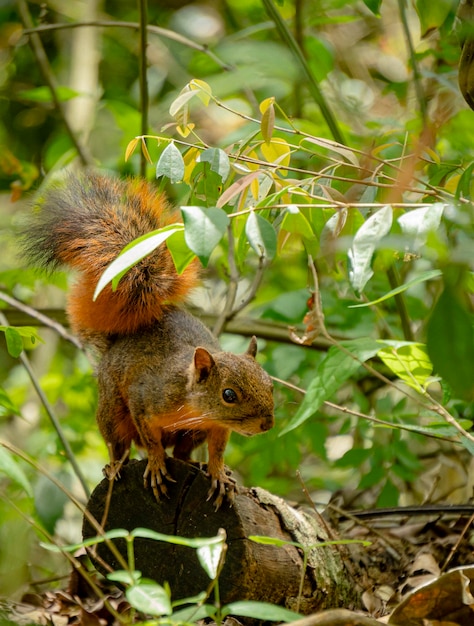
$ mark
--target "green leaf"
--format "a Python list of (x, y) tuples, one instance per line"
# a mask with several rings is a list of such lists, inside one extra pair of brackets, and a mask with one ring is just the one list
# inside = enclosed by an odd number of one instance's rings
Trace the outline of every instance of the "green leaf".
[(270, 603), (246, 600), (248, 601), (239, 601), (233, 602), (225, 606), (225, 614), (235, 616), (250, 617), (258, 620), (273, 621), (288, 623), (301, 619), (302, 615), (282, 607)]
[(437, 230), (440, 224), (442, 215), (446, 205), (443, 203), (437, 203), (423, 207), (408, 211), (399, 217), (397, 221), (399, 223), (403, 233), (408, 238), (411, 250), (418, 252), (420, 248), (425, 244), (429, 233)]
[(60, 546), (43, 542), (39, 542), (43, 548), (52, 552), (74, 552), (81, 548), (92, 546), (103, 542), (109, 539), (124, 538), (130, 537), (129, 531), (122, 529), (113, 529), (100, 536), (92, 537), (79, 543), (65, 546)]
[(224, 541), (214, 544), (204, 546), (197, 548), (197, 555), (200, 563), (211, 580), (215, 579), (217, 577), (219, 564), (224, 548)]
[(172, 624), (186, 624), (190, 623), (194, 624), (201, 620), (215, 616), (216, 609), (211, 605), (206, 604), (199, 606), (192, 606), (186, 607), (172, 613)]
[(142, 575), (140, 571), (136, 570), (131, 571), (123, 570), (116, 570), (107, 574), (107, 579), (114, 582), (118, 582), (126, 585), (130, 585), (137, 584), (140, 580)]
[(277, 248), (277, 239), (275, 230), (270, 222), (254, 211), (249, 214), (245, 228), (245, 232), (250, 245), (258, 256), (266, 260), (270, 260), (274, 258)]
[(382, 1), (383, 0), (363, 0), (365, 4), (374, 15), (379, 16), (380, 14), (380, 9)]
[(379, 343), (369, 338), (363, 338), (341, 343), (342, 347), (332, 346), (317, 368), (315, 377), (309, 386), (305, 396), (297, 412), (281, 433), (281, 436), (299, 426), (317, 412), (323, 403), (331, 397), (345, 381), (349, 379), (359, 368), (361, 364), (376, 355), (380, 348)]
[(282, 547), (286, 545), (301, 545), (296, 542), (289, 541), (283, 540), (279, 538), (266, 536), (256, 535), (250, 535), (248, 538), (252, 541), (264, 545), (273, 545), (278, 547)]
[(181, 110), (188, 105), (189, 101), (199, 95), (199, 91), (182, 91), (173, 101), (170, 106), (169, 112), (172, 117), (176, 117), (177, 113)]
[(425, 272), (424, 272), (413, 279), (405, 283), (390, 291), (383, 296), (375, 300), (355, 305), (351, 305), (347, 308), (360, 308), (375, 305), (405, 291), (411, 287), (422, 282), (428, 281), (441, 276), (443, 271), (439, 270), (430, 270)]
[(4, 330), (7, 348), (10, 355), (15, 358), (19, 357), (23, 349), (23, 341), (21, 336), (17, 329), (12, 327), (8, 327)]
[(167, 240), (167, 246), (172, 258), (178, 274), (183, 273), (186, 268), (196, 257), (196, 255), (189, 248), (186, 242), (184, 229), (181, 229), (171, 235)]
[(9, 415), (20, 415), (20, 410), (13, 402), (3, 387), (0, 387), (0, 416)]
[(372, 256), (381, 239), (389, 232), (392, 224), (392, 210), (391, 206), (387, 205), (368, 218), (355, 234), (352, 246), (348, 253), (350, 264), (349, 278), (354, 290), (358, 293), (362, 292), (366, 284), (373, 275), (373, 271), (371, 267)]
[(227, 215), (223, 210), (216, 207), (205, 208), (197, 206), (182, 206), (181, 210), (185, 227), (185, 239), (188, 246), (198, 257), (203, 265), (207, 266), (211, 254), (224, 235), (230, 220)]
[(133, 537), (137, 537), (170, 543), (193, 548), (198, 548), (220, 544), (224, 542), (223, 536), (219, 535), (213, 537), (193, 538), (189, 538), (159, 533), (146, 528), (136, 528), (129, 534)]
[(22, 469), (14, 458), (11, 452), (0, 445), (0, 473), (8, 477), (12, 482), (25, 491), (28, 496), (32, 498), (33, 491), (29, 481)]
[(334, 68), (334, 53), (330, 46), (313, 35), (304, 38), (304, 46), (307, 56), (310, 68), (317, 81), (321, 82), (326, 79), (328, 75)]
[(93, 298), (95, 300), (104, 288), (111, 282), (114, 289), (120, 280), (127, 271), (164, 242), (174, 233), (185, 228), (182, 224), (173, 224), (151, 232), (143, 236), (138, 238), (126, 246), (119, 255), (106, 269), (99, 280)]
[(180, 151), (172, 141), (163, 151), (158, 161), (156, 168), (156, 178), (163, 176), (169, 178), (170, 182), (173, 183), (179, 182), (184, 178), (185, 166), (184, 161)]
[(438, 300), (435, 306), (428, 324), (427, 333), (427, 349), (435, 370), (452, 388), (458, 397), (468, 400), (474, 399), (474, 339), (473, 320), (453, 288), (447, 285)]
[(31, 347), (31, 345), (36, 343), (37, 341), (43, 343), (42, 339), (38, 334), (37, 330), (33, 327), (25, 326), (0, 326), (0, 331), (4, 332), (8, 351), (12, 357), (17, 358), (25, 347)]
[(471, 199), (471, 191), (473, 182), (474, 162), (472, 162), (465, 170), (462, 174), (460, 178), (457, 186), (455, 195), (456, 199), (464, 198)]
[[(48, 87), (38, 87), (32, 89), (20, 91), (19, 96), (23, 99), (38, 102), (53, 102), (53, 99), (51, 91)], [(80, 93), (66, 86), (58, 86), (55, 91), (60, 101), (65, 101), (70, 100), (78, 96)]]
[(275, 117), (274, 97), (270, 97), (261, 102), (259, 107), (262, 114), (260, 126), (261, 132), (263, 138), (267, 143), (271, 141), (274, 129)]
[(312, 238), (314, 235), (313, 231), (309, 222), (296, 205), (288, 205), (284, 214), (281, 225), (281, 229), (295, 234), (299, 234), (304, 237), (308, 238)]
[(230, 172), (230, 164), (228, 156), (224, 150), (217, 148), (209, 148), (202, 152), (196, 160), (198, 162), (206, 162), (210, 164), (210, 169), (221, 177), (223, 184), (226, 180)]
[(127, 599), (134, 608), (146, 614), (149, 614), (157, 617), (165, 615), (171, 615), (172, 611), (170, 597), (164, 588), (156, 583), (151, 583), (143, 582), (129, 587), (126, 591), (126, 595)]
[(420, 21), (421, 31), (421, 35), (424, 36), (430, 31), (441, 26), (448, 16), (453, 7), (453, 4), (452, 0), (415, 0), (415, 8)]
[(431, 379), (433, 367), (426, 350), (424, 344), (414, 342), (396, 341), (385, 340), (378, 342), (387, 346), (379, 351), (377, 355), (397, 377), (416, 390), (422, 393), (424, 392)]

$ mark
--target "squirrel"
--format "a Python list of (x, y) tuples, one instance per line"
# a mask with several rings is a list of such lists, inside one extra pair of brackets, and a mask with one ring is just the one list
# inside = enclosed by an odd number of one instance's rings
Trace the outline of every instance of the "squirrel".
[(97, 173), (82, 173), (51, 184), (36, 202), (36, 207), (23, 234), (23, 252), (31, 263), (53, 270), (62, 264), (78, 271), (79, 277), (69, 293), (67, 309), (71, 327), (84, 344), (94, 347), (99, 357), (97, 365), (98, 395), (97, 424), (109, 450), (110, 462), (103, 470), (108, 479), (119, 478), (121, 465), (126, 462), (132, 441), (146, 450), (148, 457), (144, 478), (144, 488), (151, 487), (157, 501), (167, 493), (166, 481), (173, 481), (166, 468), (166, 448), (173, 446), (173, 457), (190, 461), (192, 450), (207, 439), (208, 453), (207, 472), (211, 479), (208, 500), (215, 496), (216, 510), (226, 498), (232, 503), (236, 487), (224, 468), (224, 453), (231, 431), (249, 436), (269, 430), (273, 425), (273, 385), (270, 377), (256, 361), (257, 343), (253, 336), (245, 354), (238, 355), (223, 351), (215, 337), (201, 321), (180, 306), (190, 290), (197, 286), (198, 274), (196, 263), (190, 264), (182, 274), (178, 275), (166, 244), (161, 245), (127, 272), (114, 292), (109, 284), (93, 302), (93, 294), (100, 276), (126, 245), (138, 237), (176, 221), (176, 213), (171, 210), (165, 198), (146, 181), (136, 178), (124, 180)]

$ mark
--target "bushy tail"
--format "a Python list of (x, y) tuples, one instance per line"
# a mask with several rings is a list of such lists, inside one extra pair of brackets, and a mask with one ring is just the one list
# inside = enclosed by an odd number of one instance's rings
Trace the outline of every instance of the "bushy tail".
[(86, 174), (79, 176), (68, 175), (65, 179), (50, 186), (37, 202), (37, 209), (25, 230), (23, 249), (30, 263), (52, 269), (63, 264), (81, 272), (68, 298), (68, 311), (72, 327), (78, 334), (87, 337), (90, 331), (111, 334), (128, 334), (150, 324), (161, 316), (164, 305), (179, 303), (197, 283), (197, 269), (193, 262), (182, 275), (178, 275), (166, 245), (162, 245), (127, 272), (114, 292), (108, 285), (94, 303), (92, 298), (99, 279), (104, 270), (133, 239), (178, 220), (175, 213), (170, 211), (165, 199), (143, 180), (133, 179), (125, 181), (98, 174)]

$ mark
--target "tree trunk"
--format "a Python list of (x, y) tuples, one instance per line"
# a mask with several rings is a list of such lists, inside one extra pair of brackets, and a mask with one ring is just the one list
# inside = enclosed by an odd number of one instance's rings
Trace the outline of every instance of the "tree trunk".
[[(168, 458), (168, 468), (176, 483), (168, 483), (169, 497), (157, 502), (150, 488), (144, 489), (142, 480), (147, 461), (132, 461), (122, 468), (120, 479), (114, 483), (111, 497), (108, 502), (109, 481), (105, 478), (94, 490), (86, 509), (101, 523), (108, 505), (104, 529), (123, 528), (130, 531), (141, 526), (164, 534), (186, 537), (213, 537), (222, 527), (226, 532), (228, 550), (219, 581), (222, 604), (244, 599), (265, 601), (296, 610), (303, 564), (302, 550), (292, 545), (277, 546), (258, 544), (247, 538), (252, 535), (261, 535), (309, 546), (331, 539), (327, 527), (318, 515), (291, 508), (281, 499), (261, 489), (248, 489), (240, 487), (232, 507), (226, 502), (215, 512), (212, 500), (207, 501), (209, 478), (199, 467)], [(200, 564), (193, 549), (169, 543), (137, 538), (134, 542), (135, 567), (144, 576), (163, 584), (166, 580), (170, 586), (173, 599), (180, 599), (198, 594), (207, 588), (210, 581)], [(326, 546), (312, 549), (309, 554), (299, 609), (304, 614), (327, 608), (343, 606), (347, 608), (358, 604), (356, 587), (345, 568), (343, 560), (343, 546)], [(122, 567), (104, 542), (98, 545), (97, 568), (104, 570), (100, 558), (116, 570)], [(84, 540), (97, 534), (86, 518), (83, 527)], [(113, 540), (125, 560), (127, 553), (124, 539)]]

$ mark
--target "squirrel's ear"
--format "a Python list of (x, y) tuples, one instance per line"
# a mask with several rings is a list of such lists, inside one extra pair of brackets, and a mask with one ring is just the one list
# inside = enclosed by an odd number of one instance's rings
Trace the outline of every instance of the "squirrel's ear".
[(254, 358), (256, 357), (257, 351), (257, 340), (255, 336), (252, 336), (246, 354)]
[(214, 359), (212, 356), (205, 348), (197, 347), (194, 353), (194, 363), (195, 375), (197, 382), (202, 382), (208, 378), (211, 370), (215, 363)]

